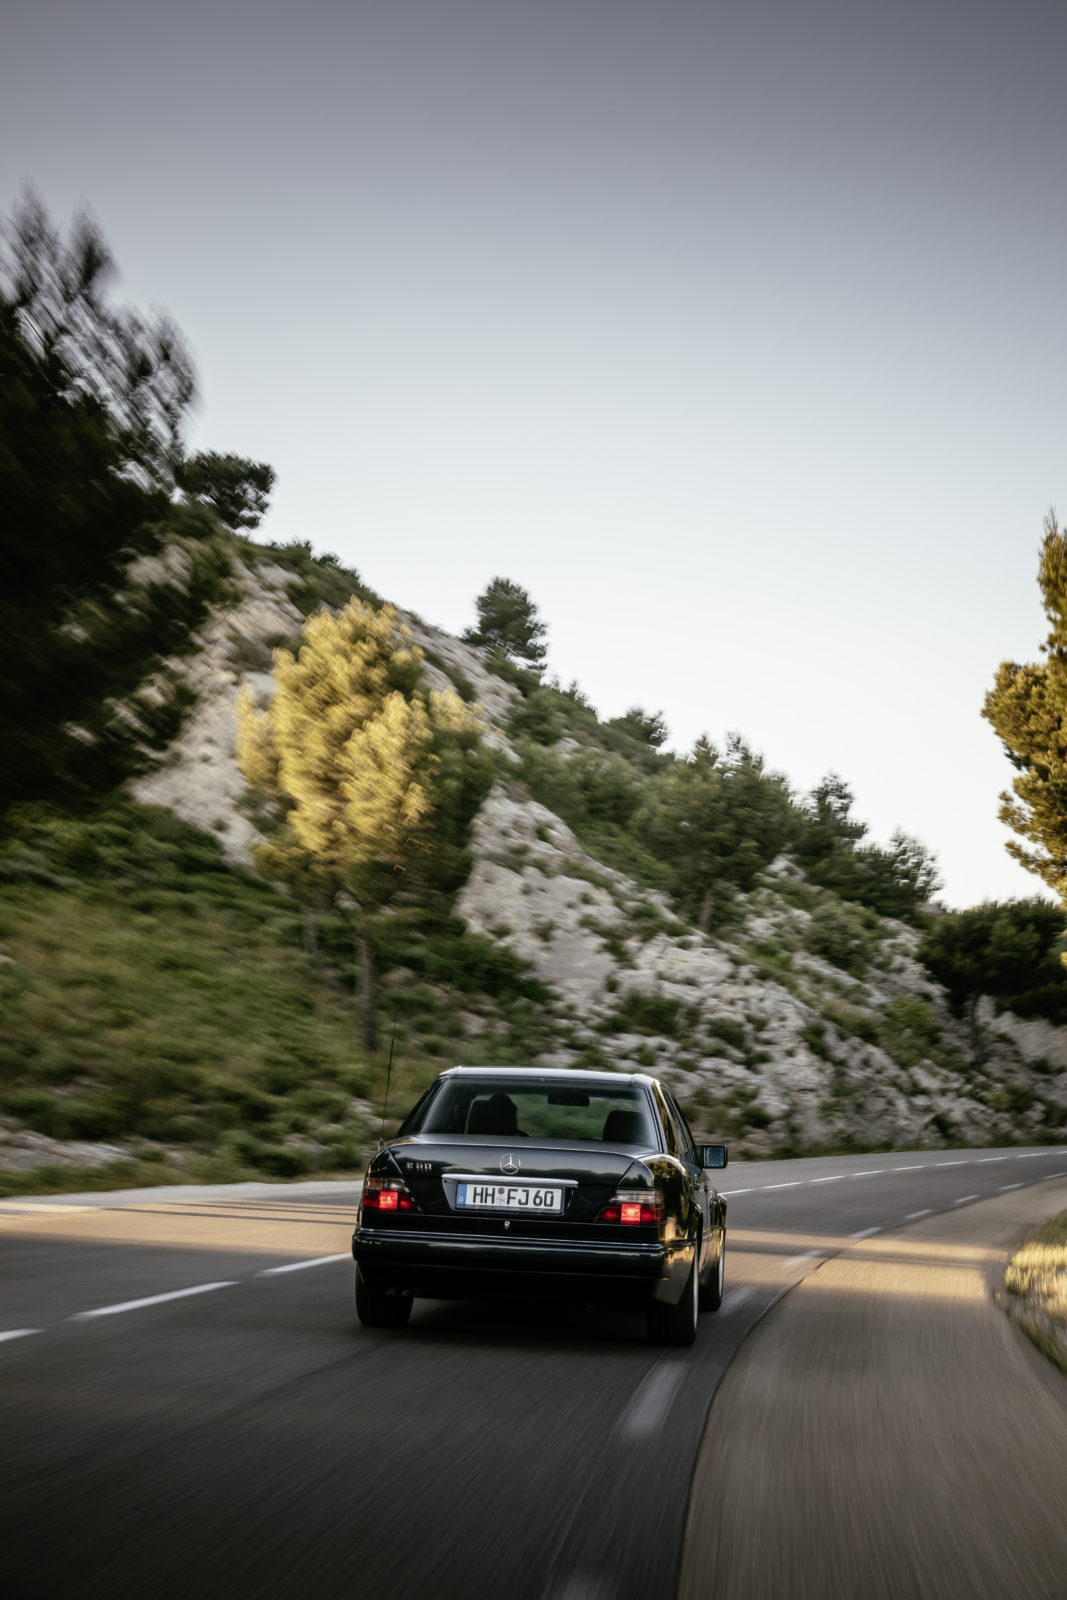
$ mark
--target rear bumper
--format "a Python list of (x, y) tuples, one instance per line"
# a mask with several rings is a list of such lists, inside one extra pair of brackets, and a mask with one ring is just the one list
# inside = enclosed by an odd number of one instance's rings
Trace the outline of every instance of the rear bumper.
[(446, 1237), (430, 1232), (379, 1230), (360, 1226), (353, 1236), (352, 1253), (369, 1285), (397, 1288), (430, 1298), (472, 1298), (487, 1295), (531, 1294), (641, 1306), (654, 1299), (676, 1303), (688, 1277), (695, 1249), (690, 1241), (671, 1246), (658, 1242), (600, 1244), (587, 1241), (565, 1242), (450, 1234)]

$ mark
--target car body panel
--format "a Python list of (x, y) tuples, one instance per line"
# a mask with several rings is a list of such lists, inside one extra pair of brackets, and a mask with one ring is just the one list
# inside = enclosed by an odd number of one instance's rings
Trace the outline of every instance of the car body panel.
[[(440, 1077), (371, 1161), (367, 1178), (406, 1185), (418, 1209), (383, 1213), (361, 1206), (352, 1251), (366, 1282), (381, 1289), (440, 1298), (529, 1293), (639, 1305), (655, 1300), (675, 1305), (687, 1287), (698, 1248), (701, 1281), (718, 1268), (727, 1204), (698, 1162), (696, 1148), (679, 1109), (661, 1085), (646, 1076), (521, 1068), (453, 1069)], [(528, 1137), (514, 1133), (424, 1132), (419, 1125), (433, 1118), (433, 1104), (443, 1082), (461, 1076), (464, 1088), (511, 1086), (516, 1096), (540, 1086), (564, 1096), (627, 1095), (649, 1116), (648, 1138), (635, 1142)], [(468, 1211), (456, 1205), (459, 1183), (480, 1176), (499, 1185), (503, 1176), (511, 1183), (543, 1181), (564, 1187), (562, 1213), (520, 1214), (506, 1208)], [(618, 1191), (663, 1198), (660, 1222), (635, 1224), (598, 1220), (600, 1212)]]

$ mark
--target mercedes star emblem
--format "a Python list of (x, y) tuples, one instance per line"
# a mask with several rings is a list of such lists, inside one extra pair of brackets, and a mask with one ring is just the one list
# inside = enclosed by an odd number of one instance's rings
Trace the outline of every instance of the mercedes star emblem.
[(500, 1160), (500, 1168), (502, 1172), (509, 1175), (513, 1175), (517, 1173), (521, 1166), (521, 1161), (511, 1153)]

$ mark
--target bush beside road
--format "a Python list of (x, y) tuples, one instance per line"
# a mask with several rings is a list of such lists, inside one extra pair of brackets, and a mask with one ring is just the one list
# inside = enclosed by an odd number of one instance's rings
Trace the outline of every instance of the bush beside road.
[(1052, 1216), (1038, 1228), (1027, 1235), (1009, 1263), (1005, 1278), (1010, 1313), (1038, 1347), (1067, 1374), (1067, 1209)]

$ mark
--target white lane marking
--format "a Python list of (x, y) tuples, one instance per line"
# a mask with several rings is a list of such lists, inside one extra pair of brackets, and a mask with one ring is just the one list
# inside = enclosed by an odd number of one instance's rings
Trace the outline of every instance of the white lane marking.
[(878, 1175), (884, 1172), (886, 1169), (867, 1169), (852, 1174), (851, 1176), (855, 1177), (871, 1175)]
[(967, 1164), (965, 1160), (955, 1160), (951, 1161), (944, 1161), (935, 1163), (935, 1166), (940, 1168), (957, 1166)]
[(1005, 1156), (998, 1156), (1000, 1157), (986, 1158), (979, 1158), (975, 1164), (989, 1164), (1003, 1161), (1009, 1158)]
[(909, 1166), (899, 1166), (891, 1169), (896, 1172), (906, 1172), (920, 1170), (924, 1170), (926, 1165), (925, 1163), (921, 1164)]
[(41, 1332), (42, 1330), (34, 1328), (24, 1328), (0, 1332), (0, 1343), (15, 1340)]
[(857, 1240), (863, 1239), (878, 1234), (883, 1231), (881, 1227), (873, 1227), (853, 1233), (850, 1237)]
[(330, 1263), (351, 1259), (350, 1253), (342, 1253), (316, 1258), (306, 1259), (261, 1270), (257, 1275), (266, 1276), (282, 1274)]
[(829, 1176), (812, 1179), (808, 1181), (813, 1184), (818, 1183), (824, 1183), (838, 1181), (842, 1181), (843, 1174)]
[(754, 1287), (750, 1285), (741, 1285), (734, 1289), (728, 1290), (724, 1296), (723, 1302), (720, 1314), (731, 1312), (746, 1302), (754, 1294)]
[(1043, 1181), (1049, 1181), (1058, 1178), (1067, 1177), (1067, 1173), (1060, 1172), (1060, 1173), (1047, 1174)]
[(747, 1193), (752, 1192), (750, 1188), (744, 1188), (731, 1191), (722, 1191), (722, 1194), (727, 1197), (730, 1197)]
[(92, 1309), (75, 1314), (67, 1320), (86, 1320), (98, 1317), (118, 1314), (209, 1292), (236, 1285), (237, 1279), (203, 1284), (184, 1289)]
[(786, 1268), (810, 1263), (812, 1259), (820, 1257), (820, 1252), (816, 1249), (811, 1249), (786, 1260), (783, 1264)]
[(1038, 1159), (1045, 1155), (1053, 1152), (1040, 1151), (1038, 1152), (1032, 1152), (1016, 1155), (1014, 1159)]
[(777, 1190), (800, 1186), (799, 1180), (763, 1186), (765, 1190)]
[(656, 1431), (664, 1421), (687, 1370), (687, 1365), (679, 1361), (660, 1362), (650, 1371), (634, 1393), (617, 1424), (618, 1431), (626, 1438), (639, 1437)]
[(1015, 1183), (1013, 1184), (1008, 1184), (1000, 1186), (1000, 1192), (1004, 1192), (1010, 1190), (1015, 1190), (1024, 1186), (1020, 1183)]
[(905, 1220), (916, 1220), (933, 1213), (930, 1207), (907, 1215)]
[(967, 1196), (961, 1197), (953, 1201), (954, 1206), (970, 1202), (978, 1199), (980, 1197), (976, 1194), (972, 1194)]

